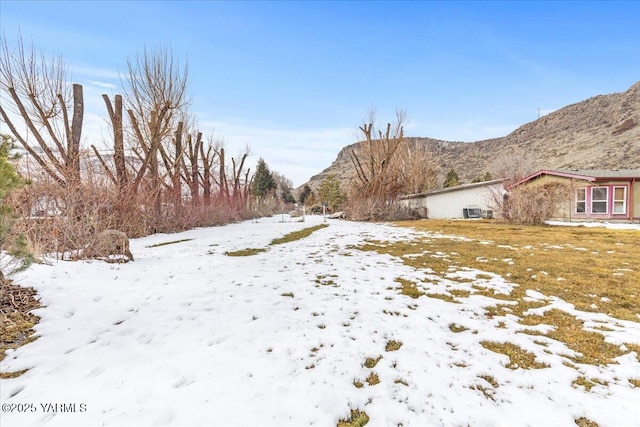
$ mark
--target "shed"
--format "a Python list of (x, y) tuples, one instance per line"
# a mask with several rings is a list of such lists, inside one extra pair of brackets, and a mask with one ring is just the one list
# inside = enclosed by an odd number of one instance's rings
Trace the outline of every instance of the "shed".
[(483, 217), (488, 218), (493, 217), (493, 211), (495, 206), (494, 199), (503, 197), (505, 193), (503, 179), (467, 184), (415, 194), (406, 195), (399, 197), (400, 203), (407, 207), (415, 209), (427, 209), (427, 218), (436, 219), (475, 218)]

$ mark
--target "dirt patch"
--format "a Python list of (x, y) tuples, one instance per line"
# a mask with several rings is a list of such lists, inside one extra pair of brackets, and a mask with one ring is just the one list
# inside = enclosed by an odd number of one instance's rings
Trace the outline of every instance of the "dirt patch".
[[(40, 318), (30, 312), (40, 307), (36, 291), (32, 288), (26, 288), (14, 284), (0, 275), (0, 315), (2, 318), (2, 325), (0, 328), (0, 360), (4, 359), (6, 350), (17, 348), (30, 342), (35, 340), (33, 326), (38, 323)], [(10, 373), (1, 373), (0, 378), (15, 376)]]

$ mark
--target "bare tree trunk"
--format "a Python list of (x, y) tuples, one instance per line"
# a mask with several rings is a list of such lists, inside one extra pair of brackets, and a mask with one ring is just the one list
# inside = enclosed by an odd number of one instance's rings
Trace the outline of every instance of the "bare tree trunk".
[[(7, 40), (3, 38), (0, 55), (0, 89), (3, 93), (3, 102), (0, 106), (0, 115), (12, 134), (38, 164), (46, 174), (62, 187), (77, 189), (81, 182), (80, 165), (80, 148), (84, 111), (83, 88), (77, 83), (69, 87), (66, 67), (60, 58), (46, 58), (41, 55), (37, 55), (34, 49), (26, 50), (20, 38), (15, 48), (9, 48)], [(24, 123), (28, 133), (20, 132), (8, 112), (16, 113)], [(31, 146), (28, 136), (34, 137), (40, 150), (35, 149)], [(70, 118), (69, 108), (73, 110)]]
[(211, 206), (211, 197), (212, 181), (216, 181), (213, 177), (213, 164), (216, 153), (212, 146), (210, 144), (205, 154), (204, 148), (202, 142), (200, 145), (200, 155), (203, 166), (203, 172), (201, 176), (201, 183), (203, 187), (203, 194), (204, 202), (205, 206)]
[(175, 156), (173, 160), (172, 170), (171, 174), (172, 188), (173, 202), (178, 215), (180, 214), (182, 202), (181, 185), (181, 173), (183, 160), (182, 159), (184, 154), (182, 147), (182, 140), (184, 123), (181, 120), (178, 124), (174, 139), (175, 147)]
[(227, 180), (226, 176), (225, 165), (225, 148), (220, 148), (218, 155), (220, 162), (219, 179), (218, 183), (219, 187), (219, 193), (228, 203), (230, 199), (230, 194)]
[[(67, 141), (68, 145), (67, 154), (67, 166), (69, 170), (69, 179), (75, 186), (80, 184), (80, 146), (84, 113), (84, 108), (83, 87), (78, 84), (73, 84), (73, 113), (70, 132), (67, 130)], [(65, 102), (61, 99), (62, 108), (65, 116), (67, 111)], [(69, 123), (66, 119), (64, 123)]]
[(119, 193), (123, 193), (123, 190), (128, 186), (128, 179), (126, 167), (124, 147), (123, 114), (123, 99), (121, 95), (115, 95), (114, 102), (113, 106), (107, 94), (102, 94), (111, 122), (113, 130), (114, 154), (114, 161), (116, 173), (116, 179)]
[[(200, 184), (198, 167), (200, 151), (203, 151), (202, 147), (202, 132), (197, 132), (195, 139), (195, 144), (193, 140), (193, 135), (189, 134), (187, 140), (186, 152), (182, 159), (182, 167), (184, 171), (183, 179), (187, 184), (190, 190), (192, 205), (197, 207), (199, 204), (199, 188)], [(189, 168), (186, 164), (185, 157), (189, 160)]]
[[(145, 49), (137, 54), (134, 59), (128, 61), (128, 77), (125, 81), (127, 85), (125, 88), (126, 100), (129, 107), (128, 111), (138, 145), (136, 152), (143, 164), (134, 181), (134, 188), (138, 188), (145, 173), (149, 179), (151, 195), (150, 195), (156, 222), (160, 221), (162, 214), (162, 192), (165, 175), (159, 172), (159, 153), (162, 154), (163, 144), (171, 144), (169, 139), (178, 122), (177, 117), (185, 114), (189, 101), (187, 97), (188, 75), (188, 67), (180, 67), (170, 49), (163, 48), (151, 53)], [(166, 173), (170, 175), (176, 170), (167, 169)]]
[[(236, 209), (242, 209), (246, 208), (246, 200), (244, 189), (242, 188), (241, 181), (245, 162), (249, 152), (245, 152), (237, 163), (235, 158), (232, 158), (232, 168), (233, 190), (233, 204)], [(246, 175), (248, 176), (250, 170), (246, 170)], [(245, 184), (247, 179), (245, 177)]]
[(397, 196), (407, 183), (402, 174), (401, 160), (398, 155), (398, 149), (404, 140), (403, 123), (405, 119), (405, 112), (397, 111), (397, 120), (395, 124), (388, 123), (384, 131), (375, 131), (373, 111), (370, 116), (370, 122), (362, 125), (359, 129), (364, 136), (364, 140), (358, 143), (349, 153), (352, 164), (355, 168), (356, 176), (352, 181), (352, 196), (350, 200), (353, 210), (360, 210), (359, 219), (381, 219), (393, 211)]

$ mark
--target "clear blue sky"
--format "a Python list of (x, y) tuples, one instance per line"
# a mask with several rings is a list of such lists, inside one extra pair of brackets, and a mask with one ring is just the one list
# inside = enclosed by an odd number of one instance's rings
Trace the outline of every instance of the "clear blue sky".
[[(249, 144), (254, 162), (262, 156), (272, 168), (293, 180), (296, 187), (330, 164), (342, 147), (356, 141), (356, 130), (372, 106), (377, 108), (379, 122), (392, 121), (396, 108), (405, 109), (409, 115), (408, 135), (463, 141), (473, 141), (506, 135), (519, 126), (536, 119), (539, 111), (548, 112), (599, 94), (625, 91), (640, 78), (640, 1), (533, 2), (519, 1), (299, 2), (127, 1), (0, 1), (2, 36), (13, 42), (18, 32), (48, 54), (61, 54), (71, 68), (75, 82), (83, 84), (91, 122), (100, 125), (106, 117), (100, 93), (120, 94), (118, 74), (141, 47), (171, 46), (176, 57), (189, 62), (193, 111), (202, 129), (222, 136), (232, 154)], [(102, 132), (88, 126), (87, 140), (103, 139)]]

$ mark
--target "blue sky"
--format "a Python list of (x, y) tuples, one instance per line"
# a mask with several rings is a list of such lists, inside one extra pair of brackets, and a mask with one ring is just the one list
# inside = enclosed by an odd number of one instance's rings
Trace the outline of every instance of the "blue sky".
[(347, 2), (79, 1), (1, 1), (0, 19), (3, 35), (11, 43), (19, 32), (47, 54), (60, 54), (71, 67), (74, 81), (84, 85), (88, 111), (85, 140), (98, 144), (109, 135), (104, 128), (105, 112), (100, 93), (120, 94), (118, 73), (126, 69), (126, 61), (142, 48), (171, 47), (176, 57), (190, 65), (192, 108), (202, 130), (222, 137), (232, 155), (249, 144), (254, 162), (262, 156), (272, 168), (293, 180), (296, 187), (330, 164), (343, 146), (357, 141), (356, 130), (371, 107), (376, 107), (379, 122), (393, 120), (395, 109), (406, 109), (410, 120), (405, 132), (409, 135), (470, 142), (505, 135), (542, 114), (596, 95), (624, 91), (640, 79), (640, 1), (507, 2), (371, 1)]

